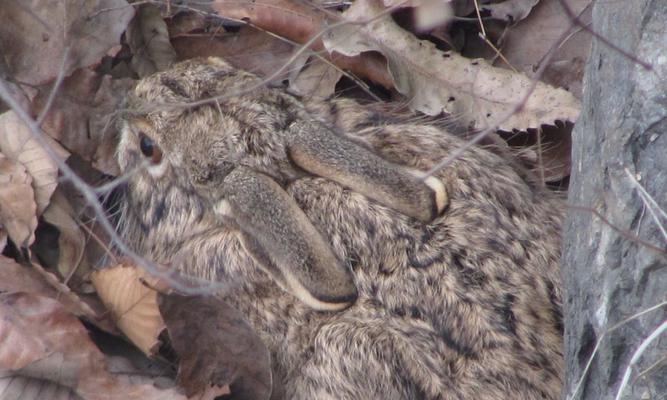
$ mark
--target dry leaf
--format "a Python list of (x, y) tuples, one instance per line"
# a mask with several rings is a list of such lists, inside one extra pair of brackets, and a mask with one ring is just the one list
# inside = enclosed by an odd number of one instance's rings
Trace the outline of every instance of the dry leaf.
[(526, 18), (533, 8), (540, 0), (504, 0), (504, 1), (497, 3), (482, 5), (479, 6), (482, 11), (488, 11), (491, 13), (491, 17), (504, 20), (511, 22), (516, 22)]
[(68, 60), (65, 64), (65, 77), (76, 69), (96, 64), (113, 47), (118, 45), (121, 35), (134, 13), (133, 7), (124, 0), (34, 0), (22, 1), (4, 1), (0, 11), (0, 52), (6, 59), (11, 60), (9, 74), (18, 81), (36, 85), (51, 81), (58, 75), (65, 53), (65, 48), (69, 48)]
[[(229, 393), (229, 382), (238, 385), (234, 395), (250, 394), (249, 399), (268, 398), (271, 392), (269, 352), (236, 310), (232, 309), (220, 300), (215, 298), (185, 297), (173, 294), (165, 295), (142, 283), (149, 276), (144, 270), (128, 264), (123, 264), (93, 272), (92, 279), (99, 295), (117, 321), (118, 326), (142, 352), (150, 356), (154, 355), (160, 343), (158, 337), (161, 331), (168, 328), (172, 346), (180, 357), (179, 382), (186, 390), (188, 397), (200, 399), (213, 399), (218, 396)], [(166, 291), (164, 282), (149, 278), (150, 283)], [(160, 299), (160, 308), (158, 308), (157, 295)]]
[[(36, 93), (31, 87), (19, 85), (18, 83), (12, 82), (12, 78), (10, 72), (10, 68), (7, 61), (4, 57), (0, 57), (0, 79), (6, 87), (7, 93), (23, 110), (29, 108), (29, 103)], [(4, 103), (0, 103), (0, 113), (1, 113), (9, 109), (8, 105)], [(0, 49), (3, 47), (0, 41)]]
[[(41, 276), (48, 285), (55, 290), (57, 294), (53, 297), (61, 301), (65, 305), (73, 305), (77, 308), (73, 308), (69, 311), (78, 316), (84, 316), (91, 321), (101, 326), (107, 330), (108, 321), (102, 317), (103, 314), (98, 306), (96, 311), (91, 307), (97, 304), (91, 306), (88, 302), (84, 301), (64, 283), (53, 273), (46, 270), (33, 258), (30, 264), (32, 268)], [(43, 295), (47, 295), (47, 293), (39, 293)], [(116, 331), (112, 329), (110, 331)]]
[(453, 9), (451, 3), (445, 0), (421, 0), (415, 11), (414, 19), (417, 30), (424, 32), (445, 24), (449, 22), (453, 16)]
[[(324, 31), (333, 63), (344, 69), (348, 69), (360, 76), (365, 76), (386, 87), (394, 86), (411, 100), (411, 107), (429, 114), (437, 114), (444, 110), (468, 125), (479, 128), (499, 123), (500, 129), (506, 130), (536, 128), (543, 124), (552, 124), (558, 120), (573, 121), (578, 115), (580, 106), (578, 101), (565, 91), (547, 86), (538, 82), (528, 101), (518, 105), (533, 82), (526, 76), (491, 67), (482, 61), (469, 60), (450, 52), (441, 52), (430, 42), (420, 41), (394, 23), (382, 4), (377, 1), (356, 1), (346, 13), (352, 24), (330, 26), (338, 21), (332, 15), (313, 7), (282, 0), (276, 0), (271, 2), (253, 1), (211, 5), (224, 17), (248, 20), (255, 25), (300, 43), (307, 43), (316, 51), (322, 49), (323, 43), (312, 38)], [(377, 50), (385, 56), (393, 76), (389, 76), (383, 61), (378, 60)]]
[(58, 258), (56, 267), (61, 276), (68, 282), (75, 273), (79, 281), (84, 280), (84, 278), (90, 271), (90, 265), (82, 265), (85, 243), (85, 237), (74, 219), (75, 214), (61, 190), (56, 190), (49, 205), (43, 214), (44, 220), (57, 228), (59, 232), (58, 241)]
[(143, 269), (127, 264), (121, 264), (116, 266), (92, 272), (91, 279), (98, 294), (107, 308), (112, 314), (118, 327), (145, 355), (152, 356), (157, 351), (160, 343), (158, 337), (165, 327), (157, 305), (157, 292), (152, 288), (146, 286), (143, 281), (153, 281)]
[(175, 294), (159, 294), (159, 307), (166, 323), (172, 346), (180, 357), (178, 376), (179, 384), (185, 388), (189, 397), (205, 391), (212, 386), (222, 388), (229, 384), (234, 398), (245, 399), (269, 399), (272, 389), (272, 380), (270, 364), (270, 354), (259, 337), (245, 321), (242, 314), (217, 297), (209, 296), (186, 297)]
[[(93, 163), (93, 166), (108, 174), (117, 175), (119, 171), (115, 157), (115, 151), (118, 135), (115, 122), (113, 117), (127, 91), (134, 85), (134, 81), (127, 79), (112, 80), (110, 76), (101, 76), (89, 69), (82, 69), (74, 72), (72, 76), (65, 80), (56, 96), (42, 125), (44, 131), (72, 152)], [(50, 92), (50, 87), (42, 87), (32, 106), (33, 115), (39, 114), (47, 102)]]
[(290, 92), (294, 93), (307, 99), (314, 98), (318, 98), (325, 99), (330, 97), (334, 94), (335, 88), (337, 83), (343, 75), (341, 71), (333, 67), (328, 63), (316, 58), (311, 58), (311, 62), (303, 69), (294, 74), (290, 79), (289, 88)]
[(0, 253), (3, 251), (6, 245), (7, 241), (7, 234), (0, 226)]
[[(510, 28), (504, 37), (501, 49), (503, 54), (513, 67), (531, 76), (537, 71), (547, 54), (553, 46), (557, 45), (550, 62), (540, 79), (553, 85), (567, 89), (576, 97), (581, 99), (584, 67), (590, 51), (591, 35), (587, 32), (576, 27), (572, 27), (572, 23), (558, 0), (542, 0), (525, 20)], [(589, 24), (591, 20), (590, 6), (593, 0), (568, 0), (568, 5), (576, 15), (580, 15), (581, 23)], [(564, 43), (555, 43), (567, 31), (571, 32)], [(497, 58), (495, 65), (506, 66), (503, 60)], [(587, 11), (581, 14), (588, 7)]]
[(132, 51), (133, 55), (131, 62), (132, 69), (136, 72), (139, 77), (144, 77), (167, 68), (175, 62), (176, 58), (176, 53), (169, 40), (169, 34), (165, 23), (157, 6), (150, 4), (145, 4), (139, 7), (137, 15), (128, 27), (126, 34), (127, 41)]
[[(23, 165), (32, 178), (32, 186), (35, 192), (34, 197), (37, 204), (37, 214), (41, 214), (48, 204), (51, 196), (58, 182), (58, 169), (56, 163), (32, 136), (30, 131), (13, 111), (9, 111), (0, 115), (0, 152), (10, 159)], [(64, 159), (69, 155), (61, 146), (45, 137), (51, 149), (55, 151), (58, 156)]]
[(0, 399), (37, 400), (84, 400), (69, 388), (47, 380), (33, 378), (25, 376), (20, 376), (8, 371), (0, 371)]
[(210, 37), (212, 38), (221, 32), (214, 32), (215, 30), (224, 31), (224, 28), (220, 26), (219, 21), (213, 23), (212, 18), (208, 17), (203, 13), (195, 12), (180, 12), (167, 19), (167, 26), (170, 39), (192, 35), (196, 32), (206, 32), (213, 31)]
[[(220, 29), (210, 33), (198, 33), (208, 31), (209, 27), (205, 25), (200, 27), (197, 31), (189, 34), (181, 34), (173, 37), (172, 42), (180, 60), (203, 56), (217, 56), (222, 57), (236, 67), (242, 69), (253, 72), (261, 76), (267, 76), (271, 75), (284, 66), (293, 54), (295, 46), (287, 42), (250, 27), (241, 28), (238, 33), (227, 33)], [(292, 64), (285, 72), (276, 77), (272, 82), (282, 82), (294, 67)]]
[(97, 326), (106, 331), (112, 333), (118, 332), (106, 317), (106, 312), (99, 302), (87, 297), (83, 298), (72, 292), (52, 274), (42, 269), (38, 264), (33, 263), (33, 268), (20, 265), (10, 258), (0, 256), (0, 292), (23, 292), (36, 294), (57, 300), (72, 314), (84, 317)]
[(490, 66), (483, 60), (470, 60), (452, 52), (443, 52), (437, 49), (433, 43), (419, 40), (415, 36), (399, 27), (392, 19), (378, 0), (358, 0), (344, 14), (351, 24), (337, 26), (324, 34), (324, 45), (331, 51), (336, 51), (349, 56), (357, 55), (365, 51), (380, 51), (386, 58), (397, 90), (408, 97), (411, 108), (429, 115), (437, 115), (444, 110), (455, 117), (461, 119), (463, 124), (480, 129), (497, 125), (499, 129), (510, 131), (536, 128), (543, 124), (552, 124), (556, 121), (575, 121), (579, 113), (580, 104), (570, 93), (538, 82), (532, 94), (519, 109), (512, 113), (531, 87), (531, 80), (525, 75)]
[(34, 232), (37, 226), (37, 206), (34, 200), (34, 192), (32, 186), (32, 179), (23, 165), (6, 157), (0, 152), (0, 226), (18, 247), (28, 248), (35, 240)]
[(0, 293), (0, 369), (9, 370), (18, 375), (44, 379), (72, 388), (78, 395), (88, 400), (148, 400), (152, 399), (169, 400), (182, 400), (186, 398), (172, 390), (160, 390), (149, 384), (132, 384), (126, 376), (111, 375), (108, 371), (105, 357), (91, 341), (86, 330), (77, 318), (67, 312), (58, 301), (28, 293)]
[[(222, 16), (232, 19), (248, 21), (258, 28), (263, 29), (300, 44), (308, 44), (311, 50), (329, 58), (336, 65), (341, 69), (349, 71), (358, 76), (365, 77), (386, 88), (393, 87), (392, 79), (386, 68), (386, 63), (380, 55), (374, 54), (365, 54), (358, 56), (349, 57), (339, 53), (327, 54), (322, 43), (318, 38), (321, 33), (329, 28), (328, 25), (337, 21), (334, 14), (326, 12), (312, 4), (287, 0), (279, 0), (263, 1), (218, 2), (210, 3), (212, 7)], [(249, 67), (249, 71), (255, 71)]]

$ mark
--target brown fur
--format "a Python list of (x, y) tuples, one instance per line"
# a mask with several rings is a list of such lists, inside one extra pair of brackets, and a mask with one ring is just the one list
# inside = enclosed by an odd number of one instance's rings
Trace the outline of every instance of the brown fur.
[[(152, 128), (150, 134), (163, 149), (166, 168), (158, 179), (143, 169), (130, 177), (122, 222), (126, 242), (157, 262), (170, 263), (195, 276), (227, 283), (230, 288), (220, 295), (241, 311), (269, 348), (273, 359), (275, 398), (302, 399), (560, 399), (563, 370), (559, 253), (562, 204), (554, 195), (536, 185), (528, 174), (517, 172), (511, 161), (475, 146), (438, 174), (447, 189), (449, 205), (441, 216), (426, 224), (386, 207), (332, 181), (304, 173), (287, 158), (285, 146), (291, 119), (314, 119), (332, 135), (346, 135), (391, 162), (424, 171), (462, 145), (463, 141), (434, 126), (382, 122), (350, 101), (335, 101), (304, 106), (296, 99), (280, 90), (264, 88), (258, 78), (211, 59), (190, 61), (141, 81), (127, 103), (137, 113), (128, 117), (118, 156), (122, 169), (129, 170), (143, 159), (131, 130), (132, 119), (141, 116)], [(244, 165), (270, 175), (286, 189), (330, 245), (335, 255), (351, 269), (359, 294), (355, 304), (342, 312), (318, 312), (279, 288), (244, 250), (235, 231), (217, 219), (211, 205), (220, 198), (220, 182), (235, 165)], [(165, 103), (190, 101), (228, 94), (216, 103), (191, 107), (165, 107)]]

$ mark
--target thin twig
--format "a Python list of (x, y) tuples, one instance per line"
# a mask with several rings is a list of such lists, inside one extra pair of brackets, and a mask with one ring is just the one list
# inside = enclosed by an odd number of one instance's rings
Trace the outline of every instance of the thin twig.
[(627, 323), (657, 309), (667, 306), (667, 301), (664, 301), (629, 317), (621, 321), (605, 331), (598, 340), (590, 356), (578, 382), (572, 394), (567, 396), (567, 400), (572, 400), (576, 396), (582, 385), (592, 364), (594, 358), (598, 351), (603, 339), (611, 333)]
[(639, 372), (633, 381), (633, 384), (637, 382), (637, 381), (645, 376), (650, 374), (653, 370), (659, 367), (659, 366), (667, 361), (667, 355), (665, 355), (649, 366), (643, 370)]
[(589, 207), (572, 205), (567, 205), (568, 208), (574, 210), (583, 211), (591, 213), (597, 217), (606, 225), (627, 239), (633, 242), (640, 244), (645, 247), (655, 252), (659, 255), (667, 259), (667, 250), (661, 248), (655, 245), (645, 241), (630, 232), (619, 227), (613, 224), (599, 212), (593, 208)]
[(477, 20), (478, 20), (481, 31), (481, 34), (485, 37), (487, 36), (485, 30), (484, 25), (482, 21), (480, 10), (478, 3), (478, 0), (474, 0), (473, 2), (477, 16)]
[(119, 260), (113, 252), (97, 235), (97, 234), (84, 223), (80, 221), (77, 221), (77, 225), (82, 229), (86, 231), (91, 239), (95, 241), (104, 251), (108, 256), (110, 256), (114, 264), (118, 264)]
[(61, 63), (56, 80), (50, 92), (46, 103), (43, 108), (40, 112), (37, 118), (37, 125), (41, 126), (50, 109), (51, 108), (56, 95), (65, 77), (67, 63), (69, 59), (70, 47), (65, 47), (63, 54)]
[(620, 400), (624, 389), (628, 382), (631, 374), (632, 368), (639, 360), (640, 358), (651, 343), (660, 336), (663, 332), (667, 331), (667, 321), (664, 321), (661, 325), (652, 332), (640, 345), (634, 353), (631, 359), (626, 368), (620, 385), (616, 396), (614, 400)]
[[(376, 101), (383, 101), (376, 94), (372, 92), (367, 84), (353, 74), (344, 70), (321, 54), (325, 52), (325, 50), (319, 51), (313, 51), (310, 53), (321, 61), (327, 64), (351, 80), (368, 95)], [(248, 25), (269, 35), (297, 47), (299, 44), (289, 39), (259, 27), (249, 22), (241, 21), (239, 22), (244, 22)]]
[(177, 107), (195, 107), (220, 101), (229, 98), (236, 97), (245, 93), (261, 88), (278, 77), (296, 60), (312, 47), (316, 42), (320, 40), (323, 35), (332, 30), (347, 25), (364, 25), (381, 18), (406, 2), (404, 1), (373, 16), (363, 21), (354, 21), (342, 20), (332, 24), (322, 29), (314, 35), (299, 48), (283, 65), (270, 75), (264, 78), (256, 84), (235, 92), (216, 96), (196, 101), (173, 104), (161, 104), (158, 106)]
[(543, 131), (541, 127), (539, 127), (536, 132), (537, 138), (537, 146), (538, 168), (540, 181), (542, 186), (546, 186), (545, 174), (543, 161), (543, 157), (542, 136)]
[(624, 168), (625, 173), (629, 178), (633, 185), (638, 191), (646, 207), (656, 223), (664, 238), (667, 243), (667, 231), (661, 221), (659, 216), (656, 214), (656, 210), (663, 218), (667, 219), (667, 214), (659, 205), (655, 200), (645, 189), (637, 180), (630, 171), (626, 168)]
[(108, 193), (117, 187), (129, 181), (132, 175), (141, 169), (146, 167), (149, 163), (145, 161), (140, 164), (134, 167), (130, 170), (126, 172), (121, 175), (116, 177), (112, 180), (102, 185), (97, 186), (93, 189), (95, 193), (99, 195)]
[(505, 63), (513, 72), (518, 73), (520, 73), (519, 72), (502, 53), (501, 50), (496, 47), (484, 34), (480, 32), (478, 35), (495, 53), (495, 55), (502, 59)]
[(144, 0), (140, 1), (136, 1), (130, 4), (126, 5), (119, 6), (100, 9), (94, 12), (87, 16), (88, 19), (92, 19), (103, 13), (116, 11), (119, 10), (130, 7), (135, 8), (141, 5), (146, 4), (150, 4), (156, 2), (153, 0)]

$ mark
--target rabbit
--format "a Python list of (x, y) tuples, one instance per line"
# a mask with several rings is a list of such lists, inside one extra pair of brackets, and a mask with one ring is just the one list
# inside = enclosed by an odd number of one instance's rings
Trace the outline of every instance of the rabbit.
[(303, 101), (281, 89), (267, 87), (259, 77), (235, 68), (220, 58), (190, 59), (140, 81), (127, 98), (117, 153), (120, 170), (128, 172), (120, 229), (123, 238), (139, 253), (156, 262), (173, 265), (186, 275), (225, 284), (219, 295), (241, 312), (271, 352), (274, 399), (559, 399), (563, 382), (563, 332), (559, 256), (563, 202), (503, 153), (475, 146), (428, 179), (421, 175), (465, 142), (435, 125), (383, 120), (378, 113), (351, 100)]

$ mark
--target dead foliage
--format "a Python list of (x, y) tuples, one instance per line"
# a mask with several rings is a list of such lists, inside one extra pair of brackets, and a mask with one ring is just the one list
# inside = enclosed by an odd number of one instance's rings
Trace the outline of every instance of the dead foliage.
[[(83, 399), (206, 399), (230, 392), (243, 398), (268, 398), (272, 389), (269, 353), (238, 312), (219, 299), (205, 295), (186, 297), (173, 291), (168, 280), (154, 277), (112, 251), (109, 236), (100, 226), (100, 216), (72, 182), (72, 172), (92, 187), (113, 184), (95, 193), (111, 217), (115, 216), (112, 187), (118, 172), (114, 153), (118, 138), (116, 121), (125, 93), (141, 78), (189, 57), (219, 56), (305, 98), (353, 97), (363, 101), (398, 102), (429, 122), (454, 124), (465, 136), (488, 128), (492, 136), (487, 141), (508, 146), (547, 183), (560, 183), (569, 176), (570, 130), (579, 113), (583, 64), (588, 52), (589, 38), (573, 27), (556, 0), (511, 0), (484, 2), (477, 9), (473, 0), (439, 1), (434, 0), (329, 2), (266, 0), (230, 2), (91, 0), (7, 0), (0, 9), (0, 80), (4, 101), (0, 106), (0, 268), (0, 397)], [(569, 2), (585, 24), (590, 0)], [(124, 339), (134, 344), (140, 351), (119, 344)], [(36, 124), (27, 126), (24, 111)]]

